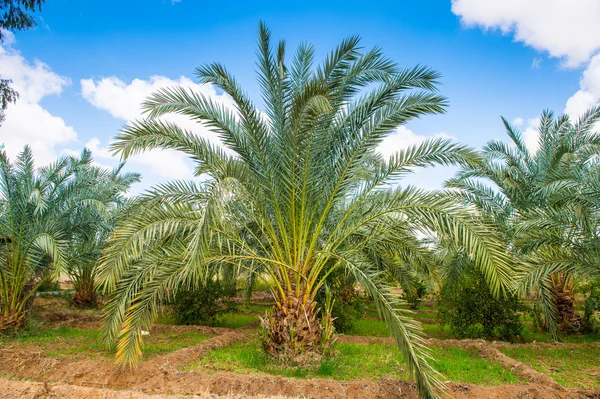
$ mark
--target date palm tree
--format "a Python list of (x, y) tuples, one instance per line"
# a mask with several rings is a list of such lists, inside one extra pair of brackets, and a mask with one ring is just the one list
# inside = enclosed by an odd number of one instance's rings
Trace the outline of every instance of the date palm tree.
[[(397, 186), (398, 180), (414, 168), (440, 164), (471, 164), (479, 161), (477, 154), (468, 148), (444, 139), (433, 139), (399, 151), (385, 160), (377, 150), (383, 139), (406, 121), (428, 114), (443, 113), (447, 100), (435, 92), (439, 74), (425, 67), (401, 68), (376, 48), (363, 52), (356, 36), (345, 40), (315, 69), (313, 46), (301, 44), (289, 65), (285, 63), (286, 45), (282, 41), (273, 49), (269, 30), (261, 23), (259, 31), (258, 76), (265, 111), (258, 110), (223, 64), (210, 64), (195, 70), (199, 81), (222, 89), (236, 105), (232, 110), (199, 93), (179, 87), (161, 89), (143, 103), (148, 118), (131, 124), (118, 135), (112, 149), (124, 158), (152, 149), (173, 149), (184, 152), (196, 162), (196, 174), (204, 177), (200, 182), (177, 182), (161, 185), (142, 196), (118, 223), (99, 267), (100, 285), (109, 295), (102, 335), (108, 344), (119, 338), (116, 362), (134, 366), (142, 351), (142, 328), (149, 328), (163, 299), (181, 287), (198, 286), (211, 267), (236, 267), (255, 272), (269, 284), (277, 305), (264, 321), (266, 350), (286, 359), (319, 354), (323, 333), (314, 297), (332, 272), (345, 268), (371, 296), (403, 353), (422, 397), (435, 397), (442, 385), (431, 365), (420, 325), (401, 309), (399, 298), (392, 293), (377, 263), (384, 256), (387, 263), (411, 251), (420, 252), (414, 235), (441, 232), (449, 235), (471, 255), (499, 295), (509, 285), (511, 268), (500, 239), (466, 207), (442, 193)], [(160, 117), (169, 114), (184, 115), (212, 129), (221, 144), (215, 144)]]
[[(67, 267), (67, 219), (72, 207), (63, 206), (67, 202), (85, 207), (94, 207), (98, 205), (93, 199), (89, 199), (79, 188), (79, 182), (72, 179), (74, 169), (87, 160), (64, 157), (46, 167), (36, 169), (31, 149), (27, 145), (12, 164), (4, 150), (0, 154), (0, 331), (19, 327), (23, 325), (37, 289), (52, 276), (56, 276)], [(78, 195), (75, 202), (73, 195)]]
[(592, 107), (574, 123), (567, 114), (555, 118), (552, 112), (545, 111), (540, 118), (538, 148), (535, 152), (527, 148), (520, 132), (503, 118), (510, 145), (501, 141), (491, 141), (483, 149), (485, 162), (465, 167), (445, 186), (460, 190), (458, 196), (477, 207), (483, 217), (496, 224), (521, 264), (521, 286), (525, 293), (533, 288), (538, 290), (550, 331), (557, 337), (557, 325), (561, 323), (566, 330), (576, 328), (579, 321), (574, 311), (573, 278), (577, 276), (599, 277), (598, 263), (600, 230), (599, 207), (600, 167), (598, 162), (600, 151), (600, 136), (594, 129), (600, 118), (600, 107)]
[[(81, 158), (88, 158), (90, 162), (80, 163), (74, 170), (72, 180), (79, 182), (78, 193), (71, 194), (66, 200), (62, 202), (62, 207), (56, 207), (55, 211), (62, 212), (69, 208), (68, 219), (68, 253), (69, 267), (67, 271), (73, 283), (74, 294), (71, 303), (77, 307), (96, 307), (98, 303), (98, 297), (95, 285), (96, 281), (96, 265), (111, 232), (117, 215), (127, 207), (129, 201), (125, 195), (133, 183), (140, 182), (140, 175), (136, 173), (122, 173), (123, 163), (113, 170), (100, 167), (91, 163), (91, 153), (85, 149)], [(87, 207), (85, 202), (80, 201), (81, 192), (98, 201), (102, 206), (98, 209)]]

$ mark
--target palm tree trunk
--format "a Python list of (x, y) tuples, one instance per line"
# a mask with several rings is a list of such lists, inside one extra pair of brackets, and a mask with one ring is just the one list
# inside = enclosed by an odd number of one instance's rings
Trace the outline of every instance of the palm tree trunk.
[(98, 296), (94, 284), (94, 280), (86, 280), (84, 281), (80, 281), (74, 282), (74, 293), (70, 303), (77, 308), (98, 308)]
[(285, 298), (279, 299), (271, 314), (267, 314), (262, 320), (264, 330), (263, 345), (266, 352), (283, 361), (298, 364), (316, 361), (321, 358), (325, 347), (323, 340), (323, 329), (319, 315), (321, 309), (316, 309), (316, 302), (302, 295), (297, 296), (292, 292), (288, 292)]
[(74, 293), (71, 302), (72, 305), (78, 308), (97, 308), (99, 304), (98, 297), (95, 285), (95, 281), (94, 264), (84, 264), (74, 273), (70, 276), (73, 282)]
[(93, 288), (86, 287), (81, 284), (75, 291), (71, 300), (71, 304), (75, 307), (80, 308), (98, 308), (98, 298), (97, 294)]
[(558, 274), (553, 276), (552, 280), (554, 292), (553, 294), (556, 307), (558, 312), (559, 319), (558, 321), (563, 331), (568, 332), (578, 332), (582, 325), (581, 317), (575, 313), (573, 287), (571, 279), (564, 274)]
[(27, 296), (37, 283), (31, 281), (26, 283), (18, 298), (14, 300), (8, 297), (4, 303), (0, 302), (0, 332), (18, 329), (22, 327), (26, 322), (29, 311), (33, 305), (33, 302), (35, 298), (35, 294)]

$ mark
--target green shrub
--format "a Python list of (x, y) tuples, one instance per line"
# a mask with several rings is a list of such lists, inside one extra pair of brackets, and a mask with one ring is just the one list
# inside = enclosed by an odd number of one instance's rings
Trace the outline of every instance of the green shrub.
[(584, 332), (597, 331), (599, 322), (598, 313), (600, 310), (600, 280), (592, 280), (580, 286), (578, 291), (585, 295), (585, 303), (583, 321)]
[(523, 329), (519, 316), (519, 312), (524, 310), (518, 298), (514, 296), (496, 298), (491, 293), (489, 287), (481, 273), (473, 268), (466, 268), (460, 276), (445, 283), (441, 288), (439, 296), (438, 313), (439, 321), (442, 326), (449, 325), (454, 335), (460, 338), (469, 338), (474, 339), (481, 338), (495, 340), (513, 341), (520, 337)]
[(428, 287), (423, 281), (418, 281), (415, 285), (415, 290), (410, 293), (404, 293), (403, 298), (408, 304), (410, 309), (415, 310), (419, 307), (423, 300), (423, 299), (428, 292)]
[(182, 290), (178, 291), (173, 301), (173, 314), (177, 324), (188, 325), (213, 325), (218, 322), (220, 316), (236, 309), (234, 298), (236, 294), (236, 290), (234, 286), (226, 284), (218, 280), (208, 280), (202, 287), (196, 290)]

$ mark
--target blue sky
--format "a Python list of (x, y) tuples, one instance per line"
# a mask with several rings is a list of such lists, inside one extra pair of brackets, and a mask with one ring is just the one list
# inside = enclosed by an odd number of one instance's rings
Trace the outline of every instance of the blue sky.
[[(173, 3), (169, 0), (104, 1), (47, 0), (35, 30), (18, 33), (2, 45), (0, 56), (0, 76), (13, 78), (16, 87), (24, 94), (21, 102), (8, 110), (6, 123), (0, 128), (0, 141), (5, 143), (10, 154), (15, 154), (25, 142), (32, 144), (40, 162), (90, 146), (100, 164), (110, 166), (117, 162), (109, 158), (105, 147), (127, 120), (137, 117), (137, 104), (145, 95), (164, 84), (184, 84), (220, 97), (219, 93), (192, 85), (194, 67), (216, 61), (226, 64), (254, 99), (260, 100), (254, 74), (255, 47), (258, 22), (264, 19), (276, 37), (288, 40), (289, 53), (302, 41), (314, 43), (320, 57), (347, 36), (359, 33), (365, 47), (380, 46), (387, 55), (404, 65), (424, 64), (442, 73), (440, 91), (451, 101), (447, 114), (427, 117), (409, 124), (387, 142), (386, 148), (399, 148), (436, 135), (449, 136), (478, 148), (491, 139), (504, 138), (500, 115), (520, 124), (535, 147), (535, 119), (545, 108), (577, 114), (600, 99), (600, 59), (595, 58), (600, 46), (600, 3), (596, 0), (578, 0), (576, 7), (568, 0), (524, 0), (520, 1), (466, 0), (311, 2), (207, 2), (184, 0)], [(145, 181), (134, 189), (139, 191), (157, 182), (189, 176), (189, 164), (178, 155), (157, 153), (131, 161), (127, 168), (143, 173)], [(452, 172), (436, 169), (415, 175), (408, 181), (425, 187), (436, 187)]]

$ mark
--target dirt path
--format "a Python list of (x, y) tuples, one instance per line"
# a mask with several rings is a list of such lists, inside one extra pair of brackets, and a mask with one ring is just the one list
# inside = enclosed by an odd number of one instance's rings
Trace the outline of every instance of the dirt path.
[[(83, 398), (88, 399), (184, 399), (263, 399), (267, 397), (263, 396), (256, 396), (252, 397), (237, 395), (233, 395), (221, 396), (207, 393), (200, 395), (155, 395), (134, 391), (124, 391), (59, 384), (54, 385), (50, 384), (29, 381), (11, 380), (0, 378), (0, 399), (12, 399), (16, 398), (27, 399), (79, 399)], [(292, 399), (288, 397), (276, 396), (269, 399)]]

